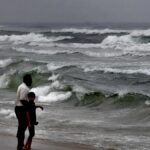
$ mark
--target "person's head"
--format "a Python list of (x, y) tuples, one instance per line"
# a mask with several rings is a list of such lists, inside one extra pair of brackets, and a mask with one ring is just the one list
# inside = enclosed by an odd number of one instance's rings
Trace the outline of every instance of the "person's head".
[(23, 82), (28, 86), (30, 87), (32, 84), (32, 78), (30, 74), (25, 74), (23, 78)]
[(29, 102), (34, 102), (34, 101), (36, 97), (35, 93), (33, 92), (29, 92), (28, 94), (28, 98)]

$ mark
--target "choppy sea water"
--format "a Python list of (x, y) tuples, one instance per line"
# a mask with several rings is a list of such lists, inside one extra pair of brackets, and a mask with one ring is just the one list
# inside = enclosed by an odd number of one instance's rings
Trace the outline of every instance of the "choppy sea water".
[(28, 73), (32, 74), (34, 83), (32, 89), (37, 94), (37, 103), (44, 106), (44, 111), (37, 110), (38, 119), (40, 123), (36, 131), (36, 137), (66, 142), (71, 142), (87, 144), (99, 147), (111, 147), (120, 150), (150, 150), (149, 128), (150, 123), (149, 110), (150, 100), (149, 96), (150, 90), (150, 29), (111, 29), (88, 27), (73, 27), (53, 28), (47, 27), (43, 28), (37, 27), (18, 27), (2, 26), (0, 29), (0, 97), (0, 120), (1, 132), (5, 132), (15, 134), (17, 123), (14, 112), (14, 105), (16, 88), (21, 82), (23, 74)]

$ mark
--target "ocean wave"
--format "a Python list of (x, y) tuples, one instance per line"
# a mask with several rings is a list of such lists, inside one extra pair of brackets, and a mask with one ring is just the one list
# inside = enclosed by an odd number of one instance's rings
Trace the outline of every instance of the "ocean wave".
[[(93, 33), (106, 34), (105, 36), (103, 35), (98, 35), (93, 37), (90, 35), (85, 35), (83, 38), (86, 39), (82, 41), (82, 38), (81, 39), (74, 35), (67, 35), (63, 34), (57, 35), (59, 34), (53, 34), (49, 36), (44, 36), (44, 33), (29, 33), (21, 35), (0, 35), (0, 41), (5, 41), (12, 42), (15, 44), (23, 44), (27, 43), (31, 46), (60, 47), (65, 48), (76, 48), (74, 49), (81, 48), (81, 49), (100, 48), (109, 49), (107, 48), (116, 49), (135, 51), (138, 49), (138, 51), (142, 50), (142, 49), (146, 50), (150, 50), (150, 29), (148, 30), (122, 30), (102, 29), (84, 29), (86, 28), (80, 29), (74, 28), (70, 28), (68, 29), (62, 29), (52, 30), (52, 32), (63, 32), (82, 33), (91, 34)], [(42, 54), (47, 52), (43, 50)], [(125, 34), (118, 34), (120, 33), (127, 33)], [(31, 49), (31, 51), (35, 52), (35, 51)], [(97, 40), (97, 39), (101, 39), (102, 40)], [(92, 39), (94, 38), (95, 40)], [(73, 40), (68, 40), (71, 39)]]
[(51, 81), (56, 81), (59, 77), (61, 75), (57, 74), (51, 74), (53, 75), (49, 77), (48, 80)]
[(7, 88), (7, 87), (9, 83), (9, 76), (6, 74), (4, 74), (0, 76), (0, 88)]
[(125, 35), (123, 36), (109, 36), (104, 39), (101, 44), (101, 47), (104, 48), (119, 49), (123, 49), (130, 46), (131, 48), (131, 46), (135, 46), (136, 43), (135, 43), (130, 35)]
[(1, 26), (0, 28), (0, 35), (21, 35), (28, 34), (30, 32), (21, 31), (13, 30), (9, 30), (1, 29)]
[(72, 54), (74, 52), (67, 50), (43, 50), (33, 49), (21, 48), (13, 47), (13, 50), (20, 52), (26, 53), (30, 53), (43, 54), (47, 54), (45, 55), (49, 54), (47, 55), (52, 55), (64, 53)]
[(55, 74), (54, 74), (50, 77), (54, 80), (52, 82), (43, 86), (38, 86), (30, 90), (36, 93), (38, 103), (39, 102), (43, 102), (48, 103), (55, 102), (59, 102), (68, 100), (73, 102), (73, 105), (80, 106), (89, 106), (96, 107), (108, 101), (109, 100), (112, 104), (121, 106), (138, 106), (136, 105), (143, 103), (145, 106), (145, 102), (150, 99), (150, 97), (149, 96), (138, 93), (130, 93), (130, 91), (126, 89), (126, 90), (123, 89), (114, 93), (107, 92), (105, 91), (104, 93), (100, 91), (91, 91), (87, 89), (84, 87), (77, 85), (76, 84), (71, 86), (67, 91), (66, 88), (58, 79), (59, 76)]
[(12, 62), (13, 64), (13, 60), (10, 58), (6, 59), (0, 60), (0, 68), (3, 68), (11, 64)]
[[(73, 55), (71, 54), (75, 54), (79, 53), (78, 54), (83, 56), (84, 54), (84, 56), (97, 57), (116, 57), (125, 55), (130, 54), (128, 51), (116, 51), (116, 52), (111, 50), (107, 52), (108, 51), (104, 51), (96, 50), (98, 51), (92, 50), (86, 50), (82, 51), (77, 49), (75, 50), (38, 50), (34, 49), (20, 48), (15, 48), (14, 46), (13, 50), (20, 52), (27, 53), (31, 53), (40, 54), (49, 55), (64, 54)], [(87, 47), (89, 46), (87, 45), (86, 45)], [(137, 54), (138, 56), (138, 53)]]
[(52, 102), (63, 101), (69, 99), (72, 95), (72, 93), (70, 92), (52, 92), (46, 96), (40, 96), (38, 97), (38, 101), (43, 102)]
[[(130, 107), (134, 106), (134, 107), (142, 104), (145, 105), (147, 105), (150, 99), (150, 97), (146, 95), (138, 93), (133, 93), (125, 91), (122, 92), (124, 93), (120, 93), (120, 91), (117, 93), (104, 93), (100, 91), (90, 92), (84, 94), (80, 97), (76, 97), (78, 98), (76, 101), (75, 106), (85, 106), (96, 107), (101, 105), (102, 104), (107, 103), (107, 106), (108, 108), (110, 104), (111, 108), (114, 104), (114, 106), (125, 107)], [(109, 104), (108, 102), (109, 100)]]
[(106, 73), (108, 72), (112, 73), (116, 73), (129, 74), (143, 74), (150, 75), (150, 69), (147, 68), (143, 69), (145, 68), (139, 69), (124, 69), (110, 68), (100, 68), (96, 66), (94, 67), (87, 67), (83, 66), (82, 68), (83, 68), (85, 72), (101, 71), (103, 71)]
[(101, 44), (101, 48), (106, 49), (110, 49), (121, 50), (119, 51), (123, 53), (124, 56), (125, 52), (127, 54), (131, 54), (133, 56), (143, 56), (150, 55), (150, 43), (146, 43), (140, 42), (140, 40), (135, 39), (133, 36), (129, 35), (125, 35), (123, 36), (109, 36), (103, 40)]
[(131, 32), (131, 36), (136, 36), (137, 37), (141, 36), (150, 37), (150, 29), (146, 29), (148, 30), (135, 30)]
[[(139, 39), (134, 37), (133, 36), (129, 34), (130, 35), (121, 35), (123, 36), (112, 35), (106, 36), (102, 42), (98, 43), (64, 43), (53, 43), (55, 42), (49, 43), (36, 43), (35, 45), (37, 46), (50, 48), (55, 47), (69, 49), (109, 49), (122, 50), (123, 53), (127, 52), (133, 54), (131, 55), (136, 55), (136, 52), (138, 53), (137, 55), (140, 55), (139, 52), (145, 51), (149, 52), (150, 50), (150, 39), (145, 41), (145, 39), (142, 40), (141, 37)], [(31, 43), (29, 44), (33, 45), (35, 44)], [(147, 41), (149, 42), (146, 42)]]
[(64, 67), (69, 67), (67, 66), (71, 67), (72, 65), (73, 64), (69, 64), (64, 62), (65, 63), (61, 62), (57, 62), (57, 63), (52, 62), (48, 64), (47, 63), (47, 67), (49, 71), (52, 71), (63, 68)]
[(62, 42), (58, 43), (54, 42), (56, 43), (52, 42), (54, 43), (35, 43), (31, 42), (33, 43), (28, 44), (32, 46), (37, 46), (50, 48), (54, 47), (57, 48), (55, 47), (62, 48), (84, 48), (82, 49), (91, 48), (101, 48), (101, 44), (99, 43), (94, 44), (96, 43), (60, 43)]
[(62, 101), (66, 100), (72, 96), (72, 93), (69, 91), (66, 92), (62, 91), (57, 91), (58, 89), (62, 89), (63, 87), (64, 86), (60, 84), (59, 81), (54, 81), (56, 82), (51, 83), (51, 85), (47, 86), (37, 87), (30, 90), (34, 92), (35, 92), (36, 96), (37, 96), (37, 100), (40, 102), (51, 102)]
[(97, 64), (81, 64), (77, 62), (73, 62), (69, 64), (64, 62), (65, 63), (60, 62), (62, 63), (56, 62), (58, 63), (52, 63), (54, 62), (50, 63), (47, 66), (47, 67), (49, 71), (53, 71), (59, 69), (63, 69), (61, 68), (67, 67), (67, 69), (74, 67), (80, 68), (83, 69), (84, 72), (90, 72), (99, 71), (103, 71), (105, 73), (109, 72), (112, 73), (116, 73), (120, 74), (118, 73), (127, 74), (144, 74), (149, 76), (150, 74), (149, 63), (145, 64), (146, 65), (148, 66), (146, 67), (138, 68), (126, 69), (124, 68), (120, 69), (122, 68), (117, 69), (119, 68), (114, 68), (106, 67), (102, 66), (102, 63), (101, 65)]
[(77, 33), (92, 34), (99, 34), (114, 33), (127, 33), (130, 31), (128, 30), (120, 30), (106, 29), (91, 29), (81, 28), (83, 29), (79, 28), (63, 28), (65, 29), (61, 29), (51, 30), (51, 32), (56, 33), (65, 33), (66, 32)]
[(115, 98), (114, 104), (116, 104), (120, 106), (126, 107), (140, 105), (138, 104), (142, 105), (140, 104), (146, 105), (145, 102), (150, 99), (150, 97), (149, 96), (137, 93), (128, 93), (124, 95), (120, 97), (120, 95), (116, 100)]
[(96, 51), (92, 50), (94, 51), (87, 51), (81, 52), (81, 53), (91, 57), (115, 57), (124, 56), (129, 54), (129, 52), (121, 51), (111, 51), (113, 50), (107, 51)]
[(7, 119), (15, 118), (16, 116), (14, 112), (14, 110), (6, 109), (1, 109), (0, 112), (1, 115), (5, 115), (3, 116)]
[(7, 35), (0, 35), (0, 41), (3, 41), (1, 42), (5, 41), (12, 42), (17, 45), (19, 44), (23, 44), (28, 43), (37, 44), (39, 42), (47, 43), (52, 42), (58, 41), (66, 39), (70, 38), (69, 39), (73, 37), (66, 36), (52, 37), (46, 37), (42, 35), (44, 34), (34, 33), (27, 33), (29, 34), (19, 35), (9, 35), (11, 36)]
[(7, 89), (8, 88), (12, 90), (17, 90), (17, 88), (22, 81), (22, 78), (26, 73), (31, 74), (31, 75), (33, 79), (33, 86), (37, 86), (48, 82), (48, 80), (50, 73), (44, 73), (46, 72), (42, 73), (37, 70), (32, 69), (34, 70), (20, 72), (16, 71), (10, 75), (8, 75), (8, 81), (9, 81), (7, 85)]

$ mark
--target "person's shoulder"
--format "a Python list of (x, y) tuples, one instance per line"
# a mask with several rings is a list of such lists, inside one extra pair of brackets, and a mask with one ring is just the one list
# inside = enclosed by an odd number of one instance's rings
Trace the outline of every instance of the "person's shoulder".
[(23, 83), (21, 83), (18, 87), (18, 89), (22, 88), (23, 87)]
[(23, 88), (29, 89), (27, 85), (24, 83), (22, 83), (21, 86)]
[(25, 83), (21, 83), (18, 87), (18, 89), (29, 89), (26, 85)]

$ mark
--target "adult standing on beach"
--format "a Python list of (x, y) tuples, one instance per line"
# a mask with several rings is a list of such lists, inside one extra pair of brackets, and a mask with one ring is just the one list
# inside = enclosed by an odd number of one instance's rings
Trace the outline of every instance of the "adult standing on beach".
[(19, 86), (17, 92), (17, 97), (15, 105), (15, 111), (18, 121), (18, 128), (17, 135), (18, 141), (17, 150), (22, 150), (22, 149), (24, 145), (25, 131), (27, 127), (27, 125), (25, 113), (25, 109), (24, 102), (28, 101), (28, 100), (27, 96), (30, 90), (30, 88), (32, 84), (32, 78), (30, 74), (25, 74), (27, 75), (24, 75), (23, 79), (23, 83), (20, 85)]

